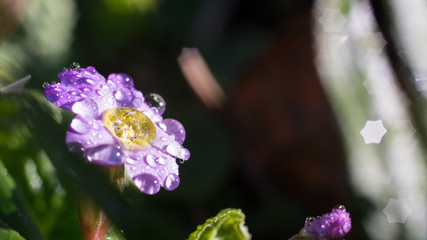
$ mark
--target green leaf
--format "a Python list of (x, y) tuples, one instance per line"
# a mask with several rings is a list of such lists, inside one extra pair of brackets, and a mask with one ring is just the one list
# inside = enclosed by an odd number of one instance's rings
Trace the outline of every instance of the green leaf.
[(21, 236), (15, 231), (10, 229), (8, 229), (0, 228), (0, 239), (5, 240), (26, 240)]
[(0, 182), (3, 184), (0, 184), (0, 211), (1, 213), (6, 215), (10, 214), (16, 210), (17, 208), (12, 198), (13, 196), (13, 191), (15, 188), (15, 184), (13, 180), (8, 174), (2, 162), (0, 160)]
[(244, 224), (245, 215), (243, 213), (240, 209), (224, 209), (216, 216), (207, 220), (203, 225), (199, 225), (196, 231), (191, 234), (188, 240), (199, 240), (222, 239), (227, 239), (244, 240), (251, 239), (251, 235), (249, 233), (247, 228)]
[(108, 231), (104, 238), (104, 240), (126, 240), (124, 236), (122, 234), (117, 228), (115, 225), (112, 225)]

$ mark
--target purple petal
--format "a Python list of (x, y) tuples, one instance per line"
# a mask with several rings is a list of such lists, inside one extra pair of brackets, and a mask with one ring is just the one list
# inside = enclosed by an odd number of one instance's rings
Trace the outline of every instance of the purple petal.
[(180, 181), (179, 179), (178, 166), (174, 158), (157, 150), (154, 148), (150, 148), (137, 152), (127, 152), (130, 154), (126, 160), (126, 169), (129, 176), (135, 183), (136, 186), (142, 191), (148, 194), (156, 194), (162, 185), (167, 190), (172, 190), (178, 187)]
[[(76, 116), (70, 124), (70, 128), (66, 134), (66, 144), (71, 148), (76, 148), (78, 145), (78, 151), (82, 151), (82, 153), (87, 157), (89, 150), (97, 147), (101, 145), (118, 145), (117, 142), (104, 126), (102, 120), (86, 119), (81, 116)], [(111, 165), (110, 163), (106, 165)]]
[(44, 87), (44, 91), (47, 99), (54, 104), (60, 107), (78, 114), (82, 114), (88, 117), (94, 118), (106, 110), (117, 106), (116, 100), (113, 96), (113, 91), (107, 83), (104, 77), (98, 73), (96, 71), (93, 67), (83, 68), (76, 70), (69, 69), (63, 72), (58, 75), (62, 82)]
[(97, 164), (101, 165), (110, 166), (114, 166), (123, 164), (125, 158), (124, 157), (120, 146), (116, 144), (114, 145), (99, 145), (93, 148), (87, 150), (86, 155), (87, 159), (91, 162), (97, 163)]
[(57, 83), (57, 84), (50, 85), (45, 87), (44, 89), (45, 95), (48, 100), (57, 106), (70, 111), (73, 104), (84, 99), (85, 98), (81, 96), (79, 92), (74, 89), (71, 89), (62, 84)]
[(169, 135), (160, 128), (160, 127), (156, 126), (156, 136), (152, 143), (152, 145), (160, 150), (165, 153), (177, 158), (184, 160), (188, 160), (190, 156), (190, 152), (186, 149), (181, 146), (178, 142), (174, 140), (174, 137)]

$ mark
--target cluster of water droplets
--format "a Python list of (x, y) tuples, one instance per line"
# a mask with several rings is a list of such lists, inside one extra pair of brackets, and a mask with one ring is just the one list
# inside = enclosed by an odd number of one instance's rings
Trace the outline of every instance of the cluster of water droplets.
[(307, 233), (316, 235), (318, 239), (331, 239), (340, 238), (344, 236), (344, 235), (348, 233), (351, 227), (351, 222), (348, 214), (345, 207), (342, 205), (336, 205), (332, 211), (332, 212), (323, 215), (316, 218), (312, 216), (306, 218), (305, 223), (305, 228)]
[(180, 180), (178, 173), (178, 166), (174, 158), (166, 155), (159, 150), (151, 149), (145, 153), (129, 157), (126, 160), (128, 172), (137, 187), (143, 192), (150, 195), (155, 194), (159, 191), (161, 186), (170, 191), (175, 189), (179, 186)]

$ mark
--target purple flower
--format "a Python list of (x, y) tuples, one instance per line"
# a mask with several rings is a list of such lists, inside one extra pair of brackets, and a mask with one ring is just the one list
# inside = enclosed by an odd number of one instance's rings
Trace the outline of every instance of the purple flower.
[(307, 217), (304, 228), (301, 232), (306, 235), (320, 240), (337, 239), (341, 239), (347, 234), (348, 234), (351, 228), (351, 220), (349, 214), (343, 205), (337, 205), (332, 211), (316, 218), (312, 217)]
[(179, 122), (173, 119), (163, 119), (162, 115), (165, 109), (165, 102), (158, 94), (150, 94), (144, 97), (142, 93), (134, 88), (133, 80), (127, 74), (110, 74), (107, 80), (92, 67), (82, 68), (74, 66), (58, 74), (61, 83), (45, 86), (44, 90), (46, 98), (54, 104), (64, 109), (71, 111), (77, 115), (72, 121), (66, 135), (66, 142), (70, 150), (80, 152), (91, 162), (108, 166), (114, 166), (124, 164), (128, 175), (139, 189), (146, 194), (155, 194), (159, 191), (161, 186), (168, 190), (173, 190), (178, 187), (180, 180), (176, 158), (187, 160), (190, 156), (189, 151), (181, 146), (185, 138), (185, 129)]

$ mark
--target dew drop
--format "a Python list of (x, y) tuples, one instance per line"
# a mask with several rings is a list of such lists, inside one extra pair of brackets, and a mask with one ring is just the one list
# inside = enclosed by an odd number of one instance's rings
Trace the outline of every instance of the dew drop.
[[(126, 163), (128, 164), (132, 164), (130, 165), (137, 163), (137, 160), (132, 157), (128, 157), (127, 159), (126, 157)], [(130, 169), (135, 170), (134, 168), (136, 167), (133, 167)]]
[(90, 79), (86, 79), (86, 82), (92, 85), (96, 85), (96, 82), (94, 80)]
[(129, 103), (132, 99), (133, 96), (132, 95), (131, 91), (128, 89), (124, 88), (120, 90), (119, 90), (114, 93), (114, 98), (115, 96), (116, 100), (122, 103)]
[(80, 64), (76, 62), (73, 62), (70, 66), (70, 67), (72, 70), (76, 70), (80, 69)]
[(44, 88), (50, 85), (50, 83), (46, 82), (45, 81), (42, 85), (43, 89)]
[(145, 155), (145, 160), (148, 165), (154, 168), (155, 167), (157, 166), (155, 159), (156, 158), (152, 155), (147, 155), (146, 157)]
[(89, 132), (90, 128), (89, 124), (81, 119), (77, 118), (74, 118), (70, 124), (70, 127), (75, 131), (82, 134)]
[(190, 156), (190, 151), (188, 149), (182, 148), (181, 151), (181, 159), (184, 160), (188, 160)]
[(184, 142), (186, 134), (185, 130), (182, 124), (176, 120), (174, 119), (164, 119), (159, 125), (168, 135), (173, 136), (174, 136), (175, 140), (176, 141), (180, 144), (182, 144)]
[(150, 195), (156, 194), (160, 189), (160, 185), (158, 180), (155, 176), (148, 174), (141, 174), (133, 178), (133, 180), (136, 186), (143, 192)]
[(180, 182), (180, 179), (178, 175), (171, 173), (166, 178), (164, 183), (164, 187), (165, 189), (170, 191), (175, 189), (179, 186)]
[(166, 163), (166, 159), (163, 157), (159, 157), (156, 159), (157, 163), (159, 163), (161, 165), (165, 165)]
[(172, 143), (168, 145), (167, 144), (166, 151), (167, 152), (173, 156), (178, 157), (180, 157), (181, 150), (181, 146), (179, 144), (175, 143)]
[(81, 115), (90, 117), (94, 117), (98, 115), (98, 108), (97, 104), (93, 101), (89, 99), (82, 100), (84, 101), (74, 103), (74, 104), (71, 109), (74, 113)]
[(145, 96), (145, 100), (146, 104), (157, 109), (159, 114), (162, 115), (164, 112), (166, 107), (166, 103), (164, 99), (158, 94), (154, 93), (151, 93)]
[(344, 205), (339, 204), (333, 207), (335, 208), (332, 209), (337, 210), (339, 209), (340, 210), (346, 211), (346, 209)]
[(316, 218), (312, 216), (308, 217), (307, 217), (305, 221), (306, 224), (311, 224)]

